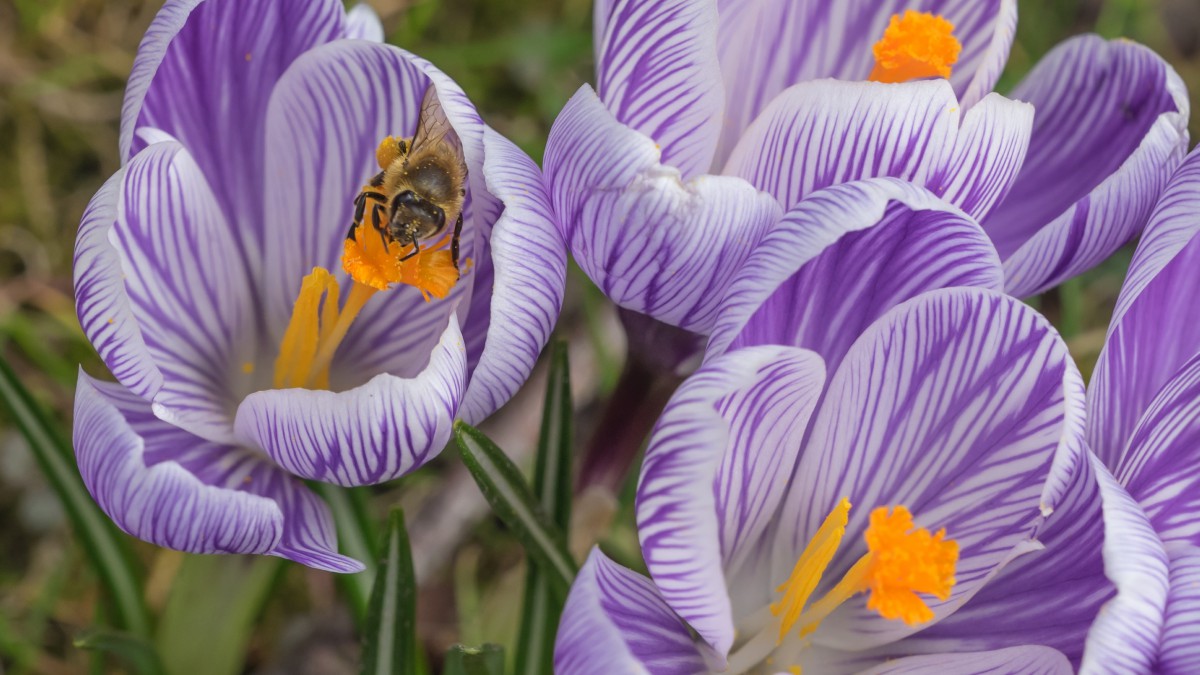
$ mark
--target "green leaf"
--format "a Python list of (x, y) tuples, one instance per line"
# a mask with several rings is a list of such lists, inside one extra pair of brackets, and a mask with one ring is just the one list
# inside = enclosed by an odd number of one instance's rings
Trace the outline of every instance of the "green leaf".
[(254, 626), (284, 568), (284, 561), (279, 558), (263, 556), (180, 554), (185, 557), (171, 585), (170, 595), (160, 621), (157, 643), (167, 670), (171, 675), (232, 675), (242, 672), (248, 644), (254, 633)]
[(541, 568), (555, 597), (560, 601), (564, 600), (577, 568), (566, 547), (564, 534), (543, 511), (518, 469), (498, 446), (480, 431), (460, 421), (455, 424), (454, 433), (464, 462), (494, 511), (518, 537), (532, 562)]
[(111, 654), (129, 666), (133, 672), (143, 675), (159, 675), (165, 671), (153, 644), (144, 638), (120, 631), (96, 630), (82, 635), (73, 642), (77, 648)]
[(107, 593), (116, 626), (134, 635), (149, 638), (151, 630), (151, 619), (144, 603), (139, 576), (123, 535), (93, 501), (82, 481), (75, 464), (73, 448), (59, 432), (61, 425), (52, 424), (4, 359), (0, 356), (0, 399), (18, 428), (26, 439), (41, 469), (54, 490), (72, 525), (77, 540), (81, 545)]
[[(572, 410), (567, 343), (561, 340), (554, 343), (550, 358), (550, 368), (533, 482), (533, 490), (541, 506), (560, 530), (566, 532), (569, 527), (572, 492)], [(554, 639), (564, 603), (553, 596), (550, 582), (539, 566), (529, 565), (526, 577), (521, 626), (516, 649), (515, 673), (535, 675), (552, 672)]]
[(442, 675), (504, 675), (504, 652), (501, 646), (494, 644), (485, 644), (481, 647), (475, 648), (459, 644), (453, 646), (447, 651)]
[(416, 587), (410, 546), (402, 511), (395, 508), (389, 518), (387, 543), (372, 592), (366, 625), (363, 675), (409, 674), (417, 671), (417, 644), (415, 618), (416, 608)]
[(361, 488), (344, 488), (334, 485), (313, 481), (308, 484), (322, 496), (330, 508), (338, 534), (339, 552), (363, 562), (367, 568), (362, 572), (354, 574), (339, 574), (336, 579), (349, 604), (356, 623), (361, 628), (365, 625), (371, 594), (378, 568), (377, 562), (379, 555), (374, 526), (368, 512), (367, 503), (368, 492)]

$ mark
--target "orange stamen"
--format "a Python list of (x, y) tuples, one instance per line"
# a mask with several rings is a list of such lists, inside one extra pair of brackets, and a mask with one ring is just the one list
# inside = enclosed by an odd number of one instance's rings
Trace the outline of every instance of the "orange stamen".
[(867, 607), (890, 619), (899, 619), (910, 625), (929, 621), (934, 618), (933, 612), (917, 594), (929, 594), (943, 601), (948, 599), (955, 582), (955, 570), (959, 554), (957, 541), (946, 540), (944, 527), (934, 534), (923, 528), (914, 528), (912, 514), (903, 506), (896, 506), (889, 515), (888, 508), (877, 508), (871, 513), (869, 526), (865, 536), (872, 561), (862, 589), (870, 591)]
[(929, 78), (949, 78), (962, 49), (960, 42), (953, 35), (954, 25), (940, 16), (908, 9), (903, 15), (893, 15), (883, 37), (874, 45), (873, 52), (877, 62), (869, 78), (872, 82), (897, 83)]

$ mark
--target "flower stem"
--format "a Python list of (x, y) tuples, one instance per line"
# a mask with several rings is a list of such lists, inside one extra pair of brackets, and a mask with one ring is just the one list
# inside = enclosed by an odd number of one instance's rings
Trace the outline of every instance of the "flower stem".
[(577, 495), (592, 486), (604, 487), (615, 495), (625, 479), (646, 437), (679, 383), (681, 378), (656, 371), (631, 355), (609, 400), (598, 424), (586, 446), (576, 487)]

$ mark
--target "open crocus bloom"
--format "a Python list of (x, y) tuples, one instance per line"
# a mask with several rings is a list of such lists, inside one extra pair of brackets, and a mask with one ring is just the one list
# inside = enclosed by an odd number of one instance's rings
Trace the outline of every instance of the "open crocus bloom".
[(1036, 293), (1099, 262), (1140, 230), (1186, 145), (1187, 102), (1181, 81), (1168, 65), (1141, 45), (1087, 36), (1068, 41), (1046, 57), (1014, 92), (1011, 100), (990, 92), (1006, 61), (1016, 22), (1016, 0), (849, 0), (841, 2), (610, 0), (596, 3), (597, 88), (585, 86), (567, 103), (550, 134), (544, 167), (567, 243), (579, 265), (606, 294), (623, 307), (695, 332), (708, 333), (723, 291), (750, 250), (785, 210), (815, 190), (837, 183), (887, 175), (925, 186), (978, 220), (1001, 253), (1007, 292), (1020, 296)]
[[(354, 486), (393, 479), (421, 465), (444, 447), (456, 416), (475, 423), (495, 410), (524, 382), (557, 317), (565, 279), (565, 252), (539, 171), (528, 156), (483, 124), (459, 87), (425, 60), (381, 43), (382, 29), (369, 9), (346, 12), (336, 0), (182, 0), (166, 2), (140, 46), (126, 95), (121, 132), (122, 169), (100, 189), (84, 215), (76, 247), (75, 282), (80, 323), (118, 382), (102, 383), (80, 373), (73, 440), (84, 481), (100, 505), (126, 532), (160, 545), (188, 551), (274, 554), (325, 570), (354, 571), (361, 565), (337, 554), (329, 512), (299, 478)], [(438, 246), (404, 261), (383, 254), (381, 237), (358, 238), (362, 255), (375, 256), (393, 283), (365, 292), (362, 274), (348, 278), (342, 261), (357, 194), (380, 169), (380, 140), (413, 135), (425, 92), (435, 93), (467, 166), (461, 238), (461, 279)]]
[(936, 668), (950, 672), (979, 672), (982, 663), (1006, 672), (1070, 672), (1072, 665), (1106, 663), (1146, 667), (1136, 648), (1166, 596), (1154, 573), (1163, 556), (1147, 520), (1085, 446), (1083, 383), (1062, 341), (1042, 317), (1000, 291), (1002, 266), (984, 231), (967, 214), (918, 187), (892, 180), (869, 180), (822, 189), (797, 204), (753, 251), (722, 301), (704, 364), (678, 389), (651, 436), (638, 490), (638, 528), (649, 580), (594, 552), (572, 587), (556, 646), (557, 672), (748, 673), (898, 672)]
[(1200, 151), (1191, 154), (1173, 177), (1145, 231), (1128, 272), (1088, 394), (1088, 442), (1144, 511), (1166, 550), (1165, 564), (1156, 569), (1160, 583), (1170, 583), (1165, 605), (1160, 605), (1161, 634), (1143, 630), (1142, 649), (1163, 673), (1195, 672), (1200, 666), (1200, 462), (1200, 315), (1196, 293), (1200, 286)]

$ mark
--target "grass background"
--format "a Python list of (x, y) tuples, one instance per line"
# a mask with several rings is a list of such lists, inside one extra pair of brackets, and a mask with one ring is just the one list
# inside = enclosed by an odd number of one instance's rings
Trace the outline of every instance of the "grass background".
[[(137, 45), (159, 4), (157, 0), (0, 0), (0, 352), (53, 415), (67, 425), (78, 366), (98, 375), (105, 371), (79, 330), (73, 308), (70, 261), (79, 216), (91, 195), (117, 167), (117, 134), (122, 93)], [(463, 86), (487, 121), (538, 159), (554, 116), (580, 83), (592, 79), (591, 6), (588, 0), (368, 0), (384, 19), (389, 41), (429, 58)], [(97, 580), (85, 564), (60, 509), (19, 436), (0, 414), (0, 674), (104, 672), (109, 667), (74, 648), (71, 641), (100, 614)], [(371, 508), (379, 517), (389, 503), (403, 502), (415, 516), (414, 546), (426, 567), (420, 614), (422, 638), (433, 654), (456, 642), (510, 641), (519, 607), (522, 552), (472, 500), (474, 486), (446, 459), (429, 470), (367, 494)], [(329, 576), (285, 564), (267, 575), (270, 591), (251, 610), (252, 625), (225, 648), (244, 647), (247, 659), (232, 672), (297, 673), (353, 673), (358, 652), (354, 630)], [(1197, 107), (1200, 90), (1200, 4), (1194, 0), (1022, 0), (1018, 36), (1000, 90), (1005, 91), (1060, 39), (1091, 30), (1108, 37), (1125, 36), (1152, 46), (1181, 72)], [(585, 419), (614, 383), (624, 352), (610, 306), (578, 275), (574, 275), (560, 332), (571, 337), (577, 404)], [(1127, 247), (1105, 264), (1039, 301), (1066, 336), (1085, 373), (1095, 358), (1132, 249)], [(151, 609), (168, 614), (183, 555), (137, 544)], [(530, 401), (516, 401), (493, 431), (516, 446), (529, 443), (522, 431), (536, 415), (537, 392)], [(579, 530), (599, 533), (612, 516), (611, 505), (585, 506)], [(618, 513), (614, 547), (629, 547), (628, 523)], [(1200, 122), (1193, 117), (1191, 134), (1200, 136)]]

